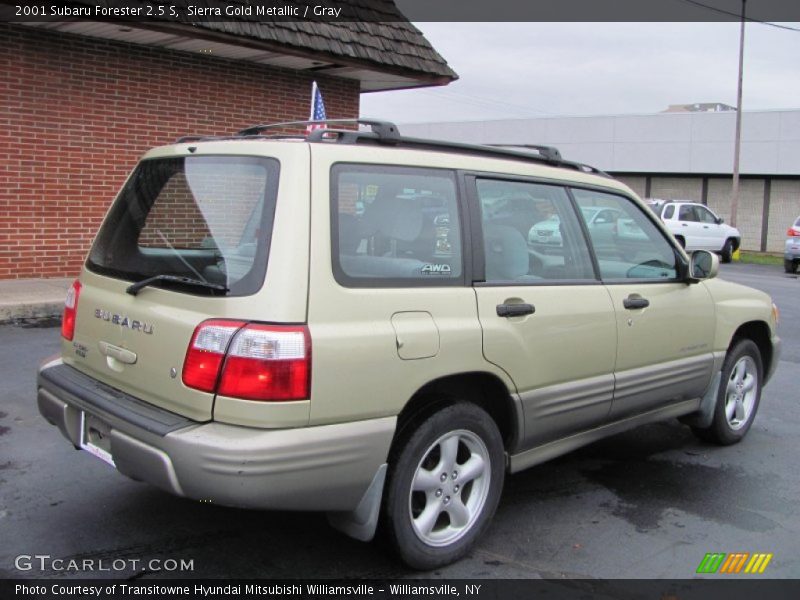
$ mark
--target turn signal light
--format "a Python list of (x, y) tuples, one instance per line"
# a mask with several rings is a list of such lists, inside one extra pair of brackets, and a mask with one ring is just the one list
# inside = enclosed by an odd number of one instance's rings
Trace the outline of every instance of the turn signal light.
[(68, 341), (72, 341), (74, 337), (77, 309), (81, 288), (81, 283), (76, 279), (72, 284), (67, 293), (65, 301), (61, 327), (61, 336)]

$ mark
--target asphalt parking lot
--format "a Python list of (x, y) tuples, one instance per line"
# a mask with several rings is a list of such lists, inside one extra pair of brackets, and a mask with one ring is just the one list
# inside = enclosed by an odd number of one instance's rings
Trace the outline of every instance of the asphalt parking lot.
[[(722, 265), (722, 277), (770, 292), (781, 311), (780, 334), (785, 345), (776, 375), (764, 391), (759, 414), (745, 442), (724, 449), (696, 441), (688, 429), (675, 422), (646, 426), (606, 440), (507, 479), (499, 510), (489, 531), (472, 554), (461, 562), (425, 576), (456, 578), (537, 578), (542, 577), (691, 578), (706, 552), (773, 552), (767, 574), (773, 578), (800, 578), (797, 540), (800, 536), (800, 444), (800, 406), (798, 400), (800, 349), (800, 279), (783, 273), (782, 267)], [(1, 326), (0, 335), (0, 483), (0, 577), (104, 576), (129, 577), (174, 576), (256, 578), (396, 578), (420, 576), (399, 564), (377, 544), (360, 544), (332, 530), (322, 514), (253, 512), (219, 507), (174, 497), (121, 476), (89, 454), (73, 451), (59, 433), (38, 415), (35, 399), (35, 369), (41, 359), (57, 351), (59, 331), (54, 327)], [(47, 569), (16, 570), (15, 561), (19, 555), (48, 555), (54, 559), (140, 561), (117, 571), (84, 574)], [(192, 572), (157, 572), (145, 566), (152, 560), (194, 561)]]

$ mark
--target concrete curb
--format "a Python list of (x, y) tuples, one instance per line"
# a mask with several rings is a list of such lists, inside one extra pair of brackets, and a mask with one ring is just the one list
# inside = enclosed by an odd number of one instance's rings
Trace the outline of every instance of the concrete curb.
[(64, 297), (74, 278), (59, 278), (57, 279), (29, 279), (7, 280), (0, 281), (0, 324), (23, 320), (41, 319), (59, 317), (63, 310)]

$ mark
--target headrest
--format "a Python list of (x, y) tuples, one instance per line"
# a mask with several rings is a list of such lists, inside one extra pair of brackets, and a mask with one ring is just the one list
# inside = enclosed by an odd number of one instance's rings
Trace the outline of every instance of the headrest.
[(362, 235), (368, 237), (379, 233), (392, 239), (408, 242), (416, 240), (422, 231), (423, 223), (423, 213), (420, 203), (414, 199), (406, 199), (388, 195), (379, 194), (375, 201), (366, 209), (362, 221)]
[(485, 262), (486, 279), (500, 281), (515, 280), (527, 274), (529, 270), (529, 257), (527, 243), (522, 234), (515, 228), (503, 225), (486, 224), (484, 228)]

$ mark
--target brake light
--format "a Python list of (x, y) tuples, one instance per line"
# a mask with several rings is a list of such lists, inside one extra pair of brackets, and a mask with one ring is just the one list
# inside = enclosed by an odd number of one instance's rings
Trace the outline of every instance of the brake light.
[(787, 236), (792, 237), (800, 237), (800, 229), (795, 229), (794, 227), (790, 227), (787, 231)]
[(73, 341), (75, 329), (77, 308), (81, 289), (81, 283), (76, 279), (72, 284), (68, 291), (65, 299), (64, 308), (62, 319), (61, 332), (62, 337), (69, 341)]
[(310, 336), (306, 326), (279, 326), (251, 324), (239, 331), (232, 342), (224, 367), (218, 393), (222, 395), (251, 400), (296, 400), (308, 398), (310, 387)]
[(202, 323), (196, 329), (189, 347), (183, 369), (183, 383), (189, 387), (241, 399), (265, 401), (280, 401), (304, 399), (310, 396), (311, 350), (310, 335), (306, 326), (290, 326), (251, 324), (237, 321), (213, 320)]
[(234, 335), (246, 323), (239, 321), (217, 320), (208, 320), (197, 326), (191, 339), (184, 363), (182, 375), (182, 381), (188, 387), (207, 392), (215, 392), (220, 371), (229, 344)]

